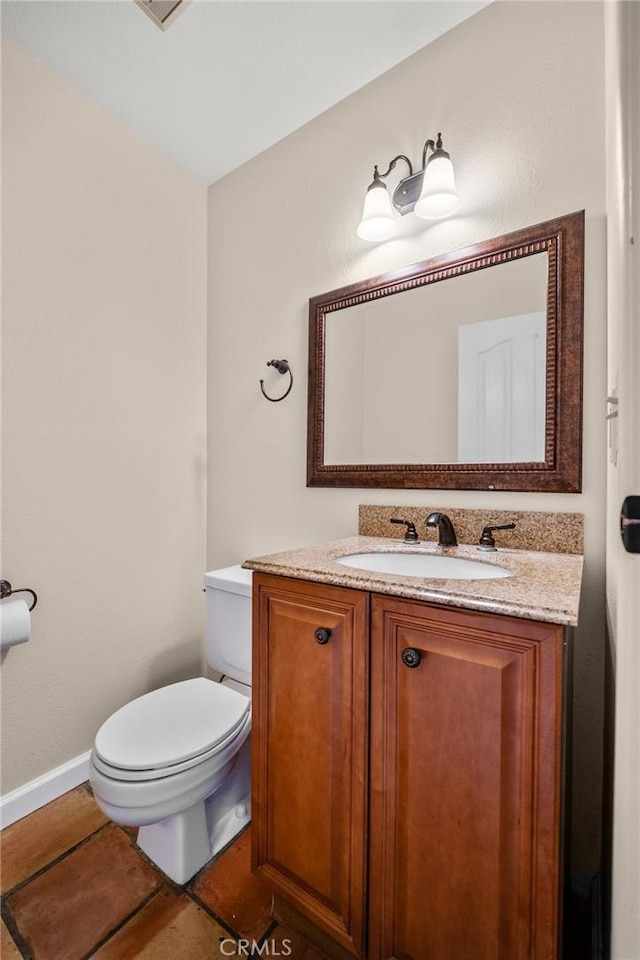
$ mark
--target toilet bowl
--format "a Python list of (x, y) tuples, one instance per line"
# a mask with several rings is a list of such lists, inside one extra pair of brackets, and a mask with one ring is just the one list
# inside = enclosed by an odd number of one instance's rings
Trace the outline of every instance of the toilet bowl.
[[(201, 677), (168, 685), (131, 701), (107, 719), (97, 733), (90, 761), (90, 778), (96, 802), (113, 822), (140, 827), (136, 843), (176, 883), (184, 884), (238, 833), (250, 819), (250, 744), (251, 712), (250, 687), (238, 679), (227, 678), (220, 683)], [(235, 675), (248, 678), (246, 645), (251, 643), (247, 630), (246, 603), (250, 604), (251, 572), (235, 567), (207, 574), (207, 591), (226, 590), (232, 596), (208, 604), (207, 641), (208, 660), (218, 664), (217, 649), (224, 648), (226, 667), (233, 658), (241, 660)], [(231, 637), (234, 605), (239, 609), (244, 636)], [(219, 628), (226, 630), (224, 641), (214, 635)], [(225, 610), (224, 623), (220, 624), (219, 610)], [(236, 647), (238, 655), (228, 653)]]

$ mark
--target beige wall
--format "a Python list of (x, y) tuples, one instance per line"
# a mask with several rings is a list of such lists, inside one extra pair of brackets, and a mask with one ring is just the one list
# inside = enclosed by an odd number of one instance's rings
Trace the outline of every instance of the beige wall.
[(202, 581), (205, 560), (206, 352), (206, 191), (78, 91), (10, 41), (3, 41), (3, 455), (2, 576), (17, 586), (32, 586), (39, 594), (30, 643), (8, 650), (1, 664), (3, 794), (88, 750), (97, 727), (113, 710), (135, 696), (171, 680), (200, 673), (203, 614)]
[[(309, 297), (387, 270), (585, 207), (586, 211), (584, 469), (582, 495), (438, 492), (438, 504), (484, 508), (578, 511), (586, 515), (586, 566), (581, 628), (576, 641), (574, 742), (576, 867), (593, 867), (598, 856), (602, 706), (604, 533), (605, 259), (603, 50), (603, 11), (600, 3), (497, 2), (470, 19), (209, 189), (209, 565), (234, 562), (254, 555), (350, 535), (356, 530), (358, 503), (415, 504), (434, 502), (433, 493), (305, 488), (307, 314)], [(426, 226), (412, 217), (402, 221), (400, 237), (375, 247), (355, 237), (363, 198), (375, 162), (382, 165), (401, 151), (418, 161), (424, 140), (441, 130), (454, 160), (463, 205), (452, 219)], [(291, 395), (281, 404), (266, 403), (259, 392), (259, 378), (277, 390), (279, 375), (266, 372), (265, 362), (276, 356), (289, 359), (296, 380)], [(425, 366), (439, 361), (426, 355)]]

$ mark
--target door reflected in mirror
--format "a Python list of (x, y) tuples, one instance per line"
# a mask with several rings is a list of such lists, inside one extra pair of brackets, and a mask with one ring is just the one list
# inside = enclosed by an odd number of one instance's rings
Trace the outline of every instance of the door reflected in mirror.
[(327, 314), (325, 334), (325, 464), (383, 464), (544, 462), (545, 452), (546, 325), (548, 256), (546, 252), (501, 264), (492, 269), (461, 275), (446, 282), (419, 287), (392, 298), (372, 300)]

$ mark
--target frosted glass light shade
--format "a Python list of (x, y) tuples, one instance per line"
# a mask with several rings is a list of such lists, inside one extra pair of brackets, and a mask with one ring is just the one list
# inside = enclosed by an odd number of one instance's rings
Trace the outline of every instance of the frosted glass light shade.
[(397, 227), (393, 214), (390, 198), (386, 186), (378, 180), (374, 180), (368, 189), (365, 198), (362, 218), (356, 232), (360, 238), (371, 242), (386, 240), (395, 235)]
[(416, 215), (424, 219), (438, 219), (454, 213), (459, 207), (459, 197), (456, 189), (453, 166), (450, 158), (446, 151), (440, 150), (432, 155), (426, 166), (421, 193), (414, 209)]

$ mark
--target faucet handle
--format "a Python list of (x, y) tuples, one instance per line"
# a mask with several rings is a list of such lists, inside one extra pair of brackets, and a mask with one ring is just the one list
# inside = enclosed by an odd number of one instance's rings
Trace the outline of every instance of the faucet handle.
[(391, 518), (390, 522), (394, 524), (404, 524), (406, 528), (405, 534), (403, 542), (408, 543), (420, 543), (416, 528), (414, 523), (403, 519)]
[(484, 527), (477, 549), (485, 551), (494, 551), (497, 549), (495, 545), (495, 540), (492, 534), (496, 530), (515, 529), (516, 525), (514, 522), (503, 524), (488, 525)]

